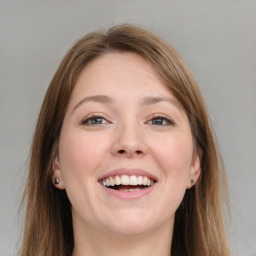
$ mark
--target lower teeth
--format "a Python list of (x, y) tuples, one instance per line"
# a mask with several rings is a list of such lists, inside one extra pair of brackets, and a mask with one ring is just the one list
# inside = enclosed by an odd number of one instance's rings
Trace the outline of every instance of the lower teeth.
[(121, 189), (118, 191), (128, 192), (138, 191), (142, 190), (139, 188), (135, 188), (137, 189)]
[[(107, 188), (112, 189), (119, 191), (128, 192), (141, 191), (139, 190), (145, 189), (151, 187), (151, 185), (147, 186), (140, 185), (136, 186), (133, 189), (132, 186), (114, 185), (116, 186), (106, 186)], [(130, 187), (132, 188), (129, 188)]]

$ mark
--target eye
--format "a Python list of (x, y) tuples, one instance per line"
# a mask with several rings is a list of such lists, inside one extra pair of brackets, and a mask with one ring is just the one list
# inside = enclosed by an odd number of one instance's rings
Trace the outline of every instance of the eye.
[(99, 125), (109, 123), (105, 118), (99, 115), (93, 115), (88, 117), (82, 121), (82, 125), (89, 125), (87, 126), (94, 125)]
[(161, 116), (155, 116), (150, 120), (147, 122), (150, 124), (160, 126), (164, 126), (173, 125), (175, 124), (174, 121), (171, 120), (171, 119)]

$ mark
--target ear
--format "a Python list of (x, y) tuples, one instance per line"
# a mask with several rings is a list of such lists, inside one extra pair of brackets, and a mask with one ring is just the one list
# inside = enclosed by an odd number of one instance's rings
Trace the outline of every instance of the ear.
[(53, 170), (52, 175), (52, 179), (53, 185), (57, 188), (62, 190), (66, 188), (65, 187), (62, 175), (61, 166), (59, 156), (56, 156), (53, 162), (52, 167)]
[(189, 189), (195, 185), (199, 178), (201, 173), (201, 165), (202, 153), (200, 149), (197, 153), (197, 151), (194, 152), (191, 164), (190, 171), (188, 178), (188, 182), (187, 189)]

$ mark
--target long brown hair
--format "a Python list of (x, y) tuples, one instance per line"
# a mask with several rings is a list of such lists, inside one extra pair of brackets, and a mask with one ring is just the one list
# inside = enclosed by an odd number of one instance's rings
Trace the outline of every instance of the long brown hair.
[(167, 85), (183, 107), (189, 119), (195, 146), (201, 157), (201, 175), (199, 180), (193, 188), (187, 191), (183, 200), (176, 213), (172, 246), (172, 256), (184, 255), (189, 256), (230, 256), (229, 248), (226, 238), (223, 217), (222, 205), (227, 193), (226, 179), (221, 160), (216, 144), (204, 101), (197, 83), (192, 74), (178, 53), (166, 42), (150, 32), (141, 28), (129, 25), (121, 25), (110, 28), (107, 32), (94, 32), (85, 36), (76, 43), (65, 56), (51, 82), (43, 102), (36, 128), (31, 149), (29, 171), (23, 201), (26, 206), (25, 224), (21, 256), (71, 256), (74, 244), (71, 209), (71, 205), (65, 191), (56, 189), (52, 184), (52, 162), (57, 153), (58, 141), (65, 112), (78, 77), (83, 68), (91, 61), (99, 56), (112, 51), (132, 51), (144, 57), (154, 68), (160, 77)]

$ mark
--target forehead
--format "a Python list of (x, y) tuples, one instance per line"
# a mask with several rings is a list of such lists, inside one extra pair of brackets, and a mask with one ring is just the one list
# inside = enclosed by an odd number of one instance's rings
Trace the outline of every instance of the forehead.
[(133, 92), (133, 95), (140, 92), (145, 94), (150, 93), (157, 93), (165, 95), (172, 95), (171, 91), (161, 79), (150, 63), (138, 54), (131, 52), (111, 52), (98, 57), (89, 63), (82, 71), (79, 76), (73, 92), (73, 96), (82, 93), (93, 94), (105, 91), (111, 93), (113, 97), (125, 92), (128, 93)]

